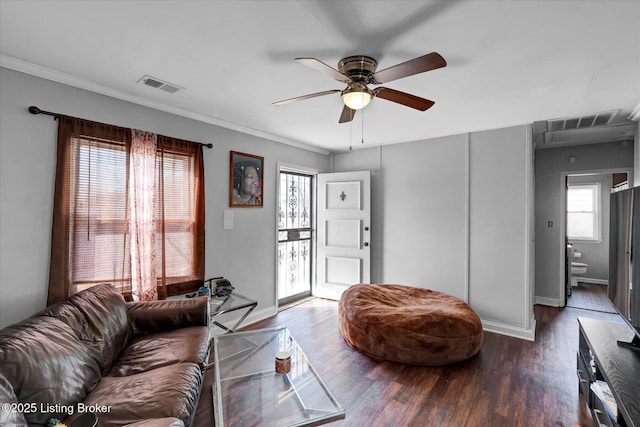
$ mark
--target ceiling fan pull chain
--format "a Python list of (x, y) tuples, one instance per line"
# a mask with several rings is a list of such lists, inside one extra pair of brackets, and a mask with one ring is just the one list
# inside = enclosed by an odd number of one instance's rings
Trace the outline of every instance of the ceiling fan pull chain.
[(353, 121), (351, 121), (350, 124), (349, 144), (349, 150), (352, 151), (352, 133)]
[(362, 119), (361, 126), (362, 124), (361, 135), (361, 144), (364, 144), (364, 125), (365, 113), (366, 112), (362, 111)]

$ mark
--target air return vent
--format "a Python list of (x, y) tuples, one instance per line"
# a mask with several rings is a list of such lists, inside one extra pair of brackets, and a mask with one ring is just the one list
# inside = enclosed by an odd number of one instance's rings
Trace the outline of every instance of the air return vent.
[(601, 143), (634, 140), (634, 123), (625, 118), (620, 109), (616, 109), (583, 116), (557, 119), (534, 122), (534, 140), (537, 148), (548, 148), (571, 145), (580, 145), (592, 143)]
[(597, 126), (602, 126), (611, 124), (614, 119), (619, 112), (619, 110), (612, 110), (610, 111), (606, 111), (591, 115), (579, 117), (557, 119), (548, 121), (548, 131), (551, 132), (589, 128)]
[(174, 84), (166, 82), (151, 76), (146, 75), (139, 80), (138, 79), (138, 83), (142, 83), (148, 86), (154, 87), (170, 93), (175, 93), (181, 90), (184, 90), (184, 88)]

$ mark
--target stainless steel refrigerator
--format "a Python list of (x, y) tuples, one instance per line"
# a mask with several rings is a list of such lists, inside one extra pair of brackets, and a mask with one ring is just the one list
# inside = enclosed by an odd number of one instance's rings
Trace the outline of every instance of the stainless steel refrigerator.
[(608, 296), (610, 300), (625, 320), (640, 334), (640, 258), (640, 208), (640, 187), (635, 187), (627, 190), (611, 193), (610, 213), (609, 276)]

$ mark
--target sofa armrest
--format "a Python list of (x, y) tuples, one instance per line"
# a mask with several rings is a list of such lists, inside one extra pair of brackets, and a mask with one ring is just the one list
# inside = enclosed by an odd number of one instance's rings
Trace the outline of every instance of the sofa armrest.
[[(22, 411), (17, 411), (19, 402), (12, 385), (6, 377), (0, 372), (0, 403), (2, 407), (0, 410), (0, 425), (9, 426), (15, 426), (28, 425)], [(36, 403), (29, 403), (24, 405), (31, 409), (31, 405), (36, 405)]]
[(151, 301), (145, 301), (127, 302), (128, 315), (133, 329), (133, 334), (140, 335), (192, 326), (209, 326), (209, 299), (206, 297), (201, 297), (178, 299)]

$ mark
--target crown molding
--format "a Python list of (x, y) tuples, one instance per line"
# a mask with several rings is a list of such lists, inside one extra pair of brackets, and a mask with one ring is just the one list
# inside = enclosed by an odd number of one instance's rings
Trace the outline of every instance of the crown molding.
[(223, 120), (219, 118), (171, 106), (153, 101), (92, 82), (73, 75), (55, 70), (5, 55), (0, 55), (0, 66), (52, 81), (125, 101), (135, 104), (187, 118), (246, 134), (322, 154), (329, 155), (330, 151), (261, 131)]

